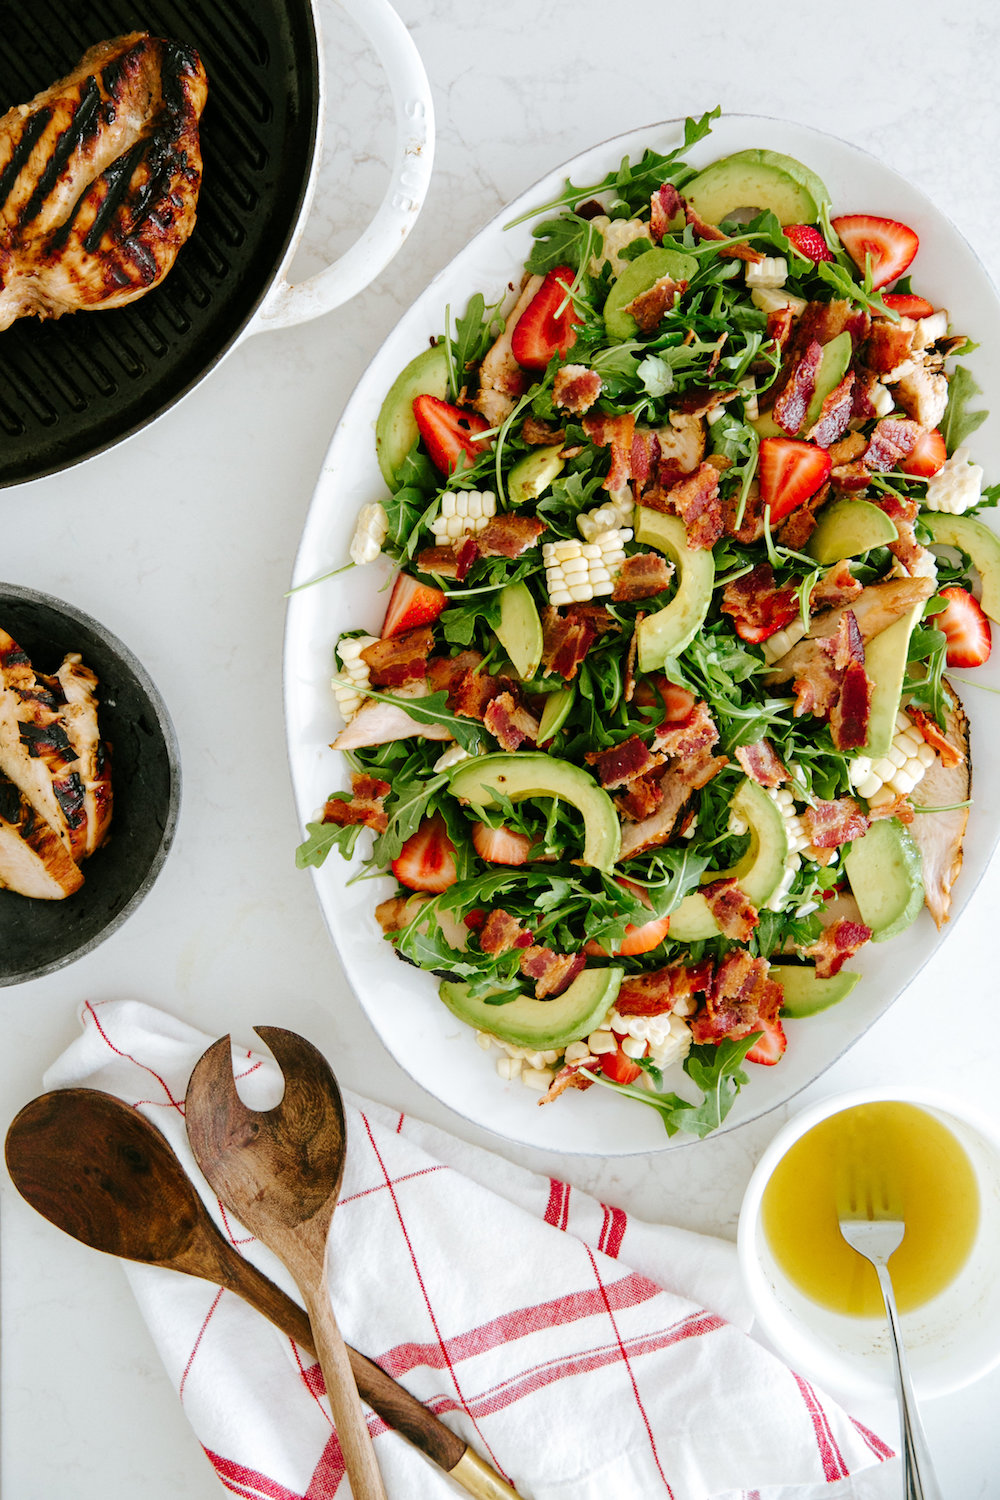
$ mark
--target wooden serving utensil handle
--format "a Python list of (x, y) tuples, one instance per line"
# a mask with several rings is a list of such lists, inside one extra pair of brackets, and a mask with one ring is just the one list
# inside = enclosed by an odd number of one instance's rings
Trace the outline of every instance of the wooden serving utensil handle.
[(385, 1491), (358, 1391), (347, 1347), (340, 1333), (324, 1281), (302, 1286), (335, 1426), (355, 1500), (388, 1500)]

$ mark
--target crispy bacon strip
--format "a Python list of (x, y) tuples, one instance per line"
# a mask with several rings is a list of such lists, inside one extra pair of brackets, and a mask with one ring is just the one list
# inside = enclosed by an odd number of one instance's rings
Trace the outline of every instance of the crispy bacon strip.
[(800, 817), (811, 846), (820, 849), (833, 849), (864, 835), (869, 825), (869, 820), (856, 801), (848, 796), (832, 800), (818, 802), (804, 809)]
[(741, 943), (748, 942), (759, 920), (758, 912), (733, 877), (708, 883), (699, 889), (723, 935)]
[(566, 607), (564, 611), (548, 605), (542, 611), (543, 641), (542, 662), (546, 676), (555, 671), (567, 681), (574, 679), (578, 667), (599, 635), (609, 630), (618, 628), (612, 616), (603, 607), (590, 604), (575, 604)]
[(376, 642), (361, 651), (361, 656), (368, 666), (371, 684), (377, 688), (397, 688), (426, 675), (428, 659), (433, 648), (433, 634), (429, 626), (423, 626)]
[(622, 489), (631, 479), (630, 461), (635, 429), (635, 416), (631, 413), (618, 415), (588, 414), (583, 418), (582, 425), (589, 440), (598, 447), (611, 447), (611, 464), (608, 476), (603, 482), (603, 488), (610, 491)]
[(642, 974), (625, 976), (615, 1001), (615, 1008), (620, 1016), (653, 1016), (674, 1011), (678, 1002), (698, 993), (704, 993), (712, 983), (715, 967), (711, 960), (704, 960), (687, 968), (682, 964), (676, 964)]
[(818, 446), (829, 449), (846, 431), (853, 412), (855, 375), (853, 371), (849, 371), (842, 381), (824, 398), (818, 418), (805, 434), (806, 439), (815, 442)]
[(633, 317), (640, 332), (648, 334), (655, 332), (668, 311), (672, 310), (678, 297), (686, 290), (688, 284), (686, 280), (675, 281), (671, 276), (665, 275), (657, 280), (652, 286), (638, 295), (623, 309)]
[(684, 523), (689, 546), (698, 549), (711, 549), (722, 534), (724, 521), (723, 508), (719, 495), (719, 473), (716, 467), (704, 461), (694, 472), (681, 478), (665, 489), (660, 486), (652, 486), (643, 496), (643, 504), (663, 513), (679, 515)]
[[(623, 829), (618, 863), (669, 842), (683, 820), (693, 792), (699, 790), (726, 766), (728, 759), (724, 756), (715, 756), (702, 749), (686, 759), (673, 762), (659, 775), (659, 802), (650, 815), (624, 824)], [(641, 785), (636, 781), (630, 785), (630, 790)]]
[(800, 358), (791, 366), (786, 380), (772, 407), (773, 420), (790, 436), (794, 436), (803, 424), (809, 404), (815, 391), (817, 373), (822, 359), (822, 347), (818, 341), (812, 340), (806, 347)]
[(888, 494), (875, 497), (873, 502), (888, 515), (895, 525), (897, 534), (896, 540), (889, 544), (889, 550), (912, 576), (925, 551), (917, 541), (914, 527), (918, 516), (919, 506), (916, 500)]
[[(682, 199), (686, 220), (693, 230), (697, 238), (706, 241), (720, 241), (725, 240), (729, 237), (715, 226), (709, 224), (700, 217), (691, 205)], [(718, 251), (719, 258), (738, 259), (756, 264), (764, 259), (763, 252), (757, 250), (745, 242), (725, 246)]]
[(795, 589), (789, 585), (776, 587), (772, 565), (766, 561), (755, 565), (749, 572), (729, 582), (723, 591), (720, 609), (735, 620), (739, 634), (739, 625), (743, 625), (746, 632), (745, 638), (761, 640), (783, 628), (795, 617), (799, 607)]
[(659, 776), (652, 770), (648, 775), (641, 775), (627, 782), (624, 790), (615, 800), (616, 806), (622, 816), (631, 821), (640, 822), (650, 817), (661, 805), (664, 795)]
[(665, 758), (663, 754), (653, 755), (643, 741), (635, 734), (621, 743), (604, 751), (587, 753), (585, 760), (594, 766), (600, 785), (607, 790), (618, 788), (651, 771), (663, 763)]
[(760, 785), (773, 788), (780, 785), (789, 778), (789, 773), (768, 739), (762, 739), (754, 743), (735, 747), (735, 757), (747, 776)]
[(521, 436), (527, 444), (535, 446), (552, 446), (565, 442), (565, 430), (531, 416), (525, 418), (521, 430)]
[(777, 1016), (783, 998), (780, 986), (768, 977), (769, 962), (761, 957), (752, 957), (745, 949), (735, 948), (730, 951), (716, 968), (714, 981), (702, 1004), (689, 1021), (695, 1043), (712, 1042), (716, 1043), (727, 1037), (742, 1037), (759, 1028), (762, 1022), (773, 1020)]
[(535, 980), (535, 995), (538, 1000), (553, 997), (563, 992), (584, 969), (586, 961), (583, 953), (574, 955), (558, 954), (546, 947), (533, 944), (524, 950), (520, 962), (521, 972)]
[(476, 534), (475, 540), (482, 557), (502, 556), (513, 559), (521, 555), (535, 545), (540, 535), (547, 529), (544, 523), (533, 517), (507, 513), (491, 518), (483, 529)]
[(861, 593), (863, 585), (851, 572), (849, 561), (842, 561), (834, 571), (830, 571), (816, 583), (810, 594), (809, 604), (810, 614), (829, 608), (838, 608), (853, 601)]
[(872, 937), (872, 931), (865, 924), (846, 918), (840, 918), (829, 926), (812, 945), (803, 950), (804, 957), (814, 958), (817, 978), (835, 977), (845, 962), (857, 952)]
[(332, 798), (325, 803), (321, 822), (343, 826), (361, 824), (376, 833), (384, 833), (389, 823), (383, 804), (391, 789), (389, 783), (365, 774), (354, 773), (351, 778), (352, 784), (352, 795), (350, 799)]
[(902, 459), (909, 456), (922, 430), (919, 424), (909, 418), (882, 418), (877, 423), (861, 461), (869, 471), (886, 471), (893, 468)]
[(834, 671), (839, 674), (839, 690), (830, 711), (830, 729), (834, 745), (841, 750), (860, 748), (866, 742), (870, 710), (872, 685), (865, 671), (865, 651), (857, 620), (852, 610), (846, 609), (835, 640)]
[(703, 700), (697, 700), (687, 716), (677, 721), (666, 720), (657, 728), (653, 749), (669, 756), (687, 759), (710, 748), (719, 741), (719, 732), (707, 703)]
[(553, 401), (556, 406), (575, 415), (581, 415), (592, 407), (600, 395), (603, 383), (599, 373), (579, 364), (567, 364), (556, 372), (553, 385)]
[(810, 302), (798, 320), (794, 337), (795, 354), (801, 353), (808, 343), (815, 339), (823, 346), (844, 331), (850, 331), (853, 349), (857, 350), (868, 334), (871, 324), (870, 316), (866, 309), (860, 308), (845, 299), (836, 299), (830, 302)]
[(668, 588), (674, 573), (674, 566), (659, 554), (648, 552), (635, 554), (626, 558), (616, 576), (612, 599), (616, 602), (633, 602), (658, 595)]
[(479, 943), (483, 952), (493, 955), (498, 955), (516, 949), (531, 947), (532, 933), (510, 914), (501, 908), (496, 908), (489, 913), (479, 933)]
[(488, 705), (483, 716), (483, 722), (488, 731), (497, 739), (502, 749), (509, 752), (516, 752), (524, 742), (536, 743), (540, 722), (525, 708), (516, 702), (509, 690), (497, 695)]
[(671, 183), (664, 183), (651, 195), (650, 212), (650, 233), (655, 244), (660, 244), (674, 219), (684, 213), (684, 203), (677, 189)]
[(442, 544), (422, 549), (417, 555), (415, 561), (416, 567), (419, 571), (457, 579), (459, 567), (457, 553), (451, 546)]
[(545, 1093), (537, 1101), (539, 1105), (551, 1103), (569, 1088), (585, 1090), (593, 1086), (594, 1080), (580, 1070), (585, 1067), (594, 1068), (597, 1064), (597, 1058), (589, 1057), (572, 1064), (564, 1064)]
[(863, 351), (865, 363), (869, 369), (877, 375), (889, 374), (908, 358), (912, 349), (914, 330), (905, 328), (900, 324), (877, 318), (872, 321), (871, 330)]
[(501, 689), (497, 678), (479, 670), (485, 658), (477, 650), (466, 650), (451, 658), (432, 658), (428, 664), (428, 686), (432, 692), (444, 690), (448, 695), (448, 706), (452, 712), (482, 721), (487, 707)]

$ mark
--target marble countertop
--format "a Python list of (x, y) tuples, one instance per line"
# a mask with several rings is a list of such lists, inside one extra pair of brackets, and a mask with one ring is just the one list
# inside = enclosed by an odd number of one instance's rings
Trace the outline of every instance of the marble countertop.
[[(652, 0), (539, 7), (520, 0), (489, 8), (453, 0), (397, 0), (429, 71), (438, 114), (435, 176), (423, 215), (395, 262), (357, 301), (305, 327), (247, 338), (192, 396), (125, 445), (63, 475), (0, 493), (4, 523), (0, 575), (64, 598), (97, 617), (133, 649), (158, 683), (176, 722), (184, 768), (184, 803), (174, 850), (151, 895), (115, 936), (78, 963), (43, 980), (0, 991), (0, 1095), (4, 1124), (39, 1089), (43, 1070), (75, 1035), (81, 1002), (136, 995), (217, 1034), (267, 1021), (301, 1030), (329, 1054), (344, 1084), (496, 1148), (497, 1142), (440, 1107), (389, 1058), (343, 978), (308, 879), (293, 868), (298, 829), (287, 773), (280, 688), (284, 593), (314, 483), (334, 424), (369, 357), (423, 285), (503, 203), (583, 146), (639, 125), (712, 107), (787, 118), (822, 128), (870, 150), (925, 190), (956, 223), (998, 283), (996, 160), (1000, 113), (991, 66), (1000, 46), (1000, 14), (988, 0), (973, 0), (951, 17), (929, 0), (896, 12), (851, 0), (824, 12), (778, 0), (761, 9), (727, 0), (687, 10)], [(133, 1305), (119, 1267), (56, 1233), (19, 1199), (2, 1180), (2, 1490), (11, 1499), (212, 1500), (220, 1493)], [(996, 1070), (985, 1020), (955, 1021), (957, 1008), (975, 1018), (991, 957), (1000, 868), (995, 861), (949, 940), (886, 1016), (797, 1103), (863, 1084), (911, 1082), (952, 1090), (997, 1117)], [(501, 1144), (516, 1160), (564, 1176), (646, 1217), (733, 1237), (743, 1188), (759, 1155), (789, 1113), (785, 1109), (694, 1149), (623, 1160), (566, 1159)], [(393, 129), (378, 67), (349, 22), (323, 0), (331, 106), (322, 184), (299, 264), (308, 271), (348, 244), (381, 198)], [(999, 1495), (994, 1438), (1000, 1371), (960, 1394), (925, 1404), (924, 1417), (946, 1500), (982, 1500)], [(868, 1406), (857, 1413), (891, 1435), (892, 1411)]]

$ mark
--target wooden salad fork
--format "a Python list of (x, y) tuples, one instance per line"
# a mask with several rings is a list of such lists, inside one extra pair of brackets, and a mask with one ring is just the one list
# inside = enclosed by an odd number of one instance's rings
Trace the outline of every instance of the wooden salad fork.
[(885, 1174), (867, 1168), (859, 1161), (845, 1162), (838, 1190), (838, 1221), (841, 1234), (847, 1243), (874, 1267), (882, 1294), (891, 1335), (896, 1390), (903, 1448), (904, 1500), (942, 1500), (910, 1379), (888, 1260), (904, 1239), (905, 1225), (900, 1202), (896, 1202)]

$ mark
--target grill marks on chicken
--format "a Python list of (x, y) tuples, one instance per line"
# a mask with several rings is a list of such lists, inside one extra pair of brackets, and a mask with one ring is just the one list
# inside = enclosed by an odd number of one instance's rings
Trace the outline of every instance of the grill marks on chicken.
[(112, 804), (110, 755), (98, 728), (96, 678), (75, 653), (68, 654), (54, 676), (36, 674), (27, 655), (6, 632), (0, 629), (0, 886), (45, 899), (60, 899), (73, 893), (84, 881), (78, 865), (105, 841), (110, 827)]
[(93, 46), (67, 77), (0, 118), (0, 331), (22, 316), (58, 317), (67, 312), (117, 308), (143, 295), (163, 280), (193, 228), (202, 172), (198, 123), (207, 95), (207, 78), (197, 53), (191, 48), (139, 32)]

